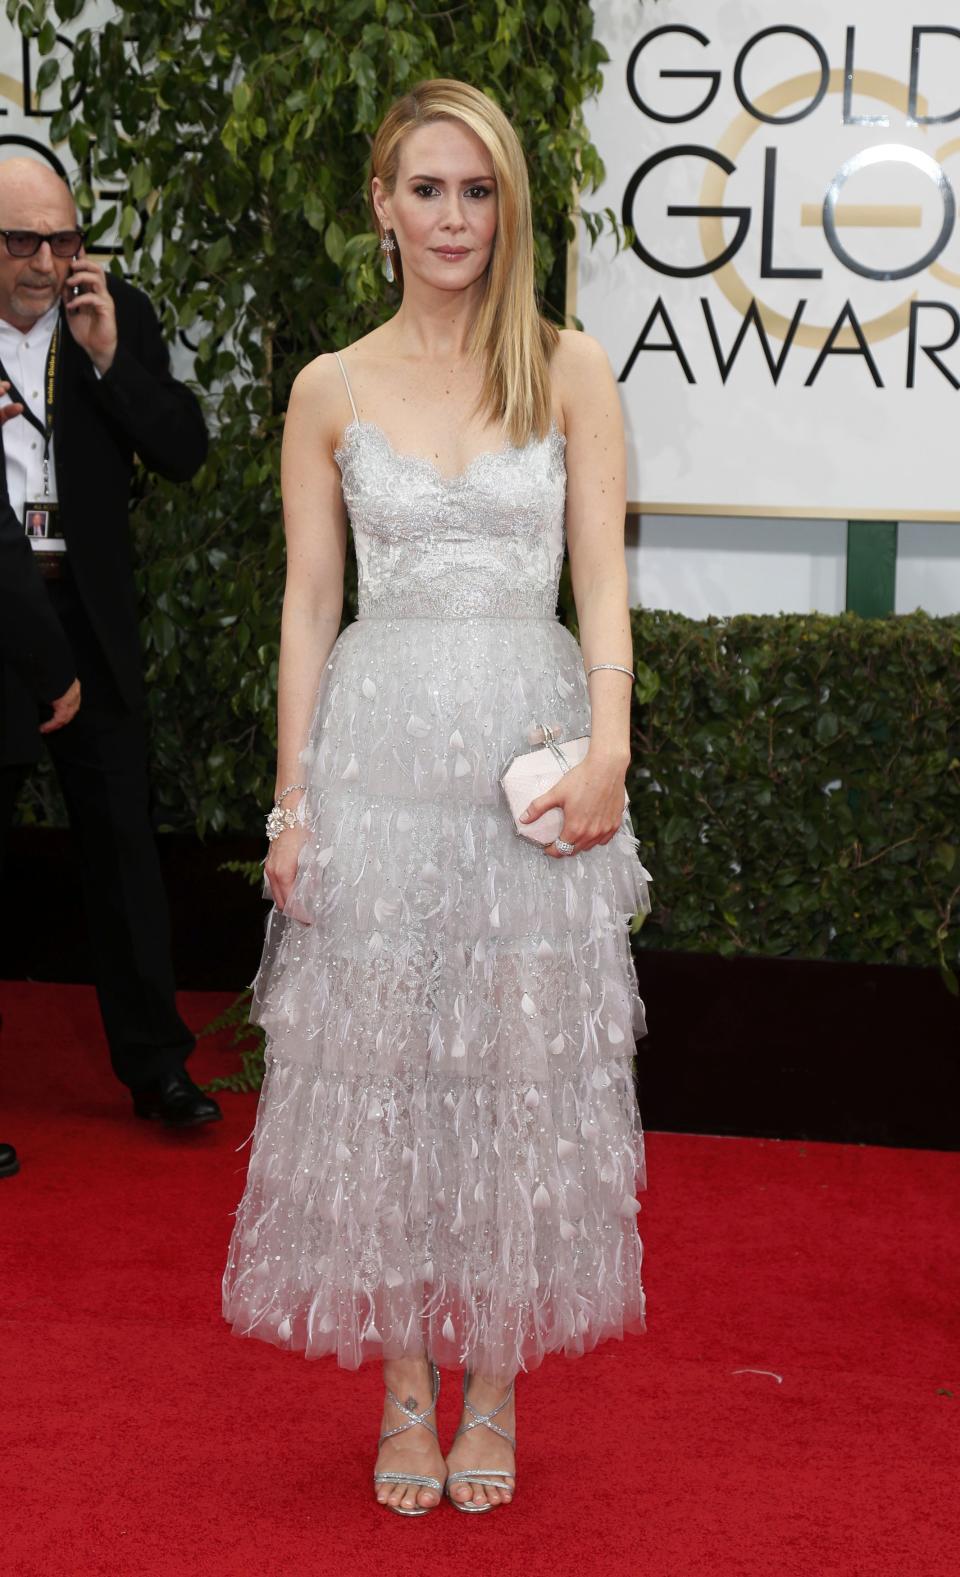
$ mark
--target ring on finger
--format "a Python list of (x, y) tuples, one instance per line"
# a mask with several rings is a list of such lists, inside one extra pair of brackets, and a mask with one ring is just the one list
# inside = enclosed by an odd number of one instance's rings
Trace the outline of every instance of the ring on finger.
[(555, 847), (560, 854), (565, 855), (571, 855), (575, 849), (575, 844), (567, 842), (559, 838), (555, 840)]

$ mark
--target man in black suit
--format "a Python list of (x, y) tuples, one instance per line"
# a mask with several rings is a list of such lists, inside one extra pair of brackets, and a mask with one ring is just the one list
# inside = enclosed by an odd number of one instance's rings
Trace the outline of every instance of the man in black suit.
[[(131, 1089), (135, 1113), (189, 1128), (219, 1118), (220, 1108), (191, 1081), (183, 1066), (195, 1042), (176, 1010), (166, 899), (150, 820), (143, 696), (128, 514), (133, 458), (167, 478), (187, 481), (204, 462), (208, 436), (195, 395), (172, 376), (157, 317), (144, 293), (110, 276), (84, 254), (75, 206), (67, 186), (47, 165), (19, 157), (0, 164), (0, 359), (22, 413), (3, 424), (6, 488), (30, 563), (33, 593), (42, 592), (75, 660), (84, 700), (76, 718), (46, 736), (80, 854), (97, 992), (115, 1074)], [(6, 829), (24, 776), (39, 753), (37, 695), (5, 648), (0, 697), (0, 829)], [(29, 540), (24, 531), (29, 510), (48, 512), (47, 538)]]

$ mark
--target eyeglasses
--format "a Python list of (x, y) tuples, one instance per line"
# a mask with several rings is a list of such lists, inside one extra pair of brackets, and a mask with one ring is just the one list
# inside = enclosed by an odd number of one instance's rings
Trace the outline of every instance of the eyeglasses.
[(80, 227), (46, 234), (42, 234), (27, 230), (16, 230), (0, 229), (0, 235), (4, 238), (9, 255), (18, 258), (29, 258), (34, 256), (44, 242), (48, 242), (54, 256), (61, 258), (74, 257), (83, 243), (85, 233)]

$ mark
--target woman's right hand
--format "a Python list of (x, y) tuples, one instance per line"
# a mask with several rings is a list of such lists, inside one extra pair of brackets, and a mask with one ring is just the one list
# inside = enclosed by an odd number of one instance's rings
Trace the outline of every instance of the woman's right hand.
[(264, 869), (276, 907), (283, 912), (296, 878), (300, 852), (306, 840), (308, 830), (301, 826), (285, 829), (271, 843)]

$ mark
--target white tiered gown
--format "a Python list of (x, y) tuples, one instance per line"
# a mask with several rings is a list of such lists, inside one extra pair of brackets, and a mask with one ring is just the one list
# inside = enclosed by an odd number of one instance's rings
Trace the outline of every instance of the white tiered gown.
[(367, 1359), (427, 1352), (439, 1363), (503, 1377), (536, 1366), (547, 1352), (584, 1353), (604, 1338), (645, 1329), (637, 1193), (645, 1187), (643, 1140), (632, 1071), (635, 1038), (647, 1032), (629, 944), (628, 918), (649, 909), (647, 878), (627, 823), (608, 845), (556, 861), (516, 834), (497, 778), (539, 722), (558, 724), (567, 739), (590, 731), (589, 699), (581, 650), (555, 614), (564, 543), (565, 441), (554, 426), (545, 439), (480, 457), (450, 480), (426, 460), (396, 453), (378, 425), (354, 419), (337, 455), (359, 563), (359, 617), (340, 634), (322, 676), (304, 761), (307, 840), (286, 914), (271, 911), (252, 1015), (267, 1033), (266, 1070), (248, 1171), (224, 1274), (224, 1313), (236, 1331), (353, 1368)]

